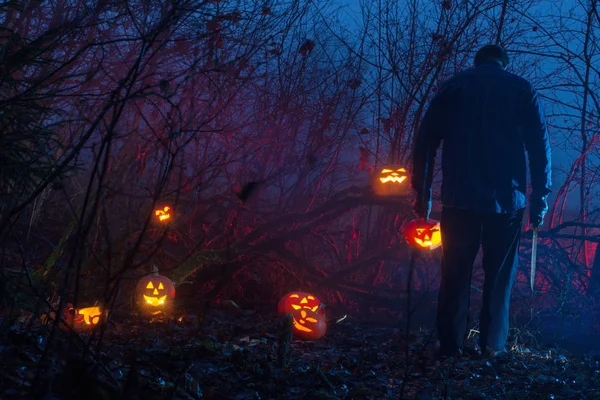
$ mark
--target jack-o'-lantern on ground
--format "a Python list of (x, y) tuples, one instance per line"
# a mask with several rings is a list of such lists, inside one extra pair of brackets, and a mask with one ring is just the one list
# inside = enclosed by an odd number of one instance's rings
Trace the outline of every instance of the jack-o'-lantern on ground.
[(404, 233), (405, 238), (408, 244), (417, 249), (422, 250), (434, 250), (442, 245), (440, 222), (433, 220), (416, 219), (411, 221), (405, 226)]
[(139, 310), (142, 315), (150, 316), (165, 313), (169, 313), (172, 309), (176, 291), (172, 281), (166, 277), (159, 274), (157, 266), (153, 266), (153, 272), (149, 275), (143, 277), (138, 281), (134, 295)]
[(315, 295), (304, 292), (290, 292), (283, 296), (278, 303), (278, 313), (287, 313), (302, 309), (306, 309), (319, 314), (324, 314), (324, 308), (322, 307), (322, 303)]
[(169, 223), (172, 219), (172, 208), (169, 206), (165, 206), (163, 207), (155, 210), (154, 213), (157, 222), (164, 224)]
[(79, 315), (83, 317), (83, 322), (86, 326), (90, 326), (101, 325), (105, 321), (108, 314), (108, 310), (102, 311), (101, 307), (97, 306), (92, 307), (80, 308), (74, 311)]
[(405, 168), (397, 165), (388, 165), (375, 169), (371, 178), (371, 186), (375, 194), (379, 196), (402, 196), (408, 194), (410, 189), (410, 181), (408, 173)]
[[(83, 308), (75, 308), (71, 303), (67, 303), (62, 314), (62, 321), (59, 322), (59, 327), (66, 332), (72, 329), (77, 332), (88, 332), (104, 324), (108, 317), (108, 310), (103, 310), (101, 306), (95, 306)], [(49, 316), (45, 314), (41, 318), (42, 323), (51, 323), (57, 315), (52, 311)]]
[(292, 312), (292, 318), (293, 328), (292, 332), (295, 337), (307, 340), (317, 340), (323, 337), (326, 333), (327, 328), (325, 316), (312, 311), (308, 309), (299, 309)]

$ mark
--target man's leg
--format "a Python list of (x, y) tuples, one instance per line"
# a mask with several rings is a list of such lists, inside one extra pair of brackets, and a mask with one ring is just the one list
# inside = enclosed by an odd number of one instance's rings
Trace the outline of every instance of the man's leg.
[(510, 297), (518, 266), (518, 251), (523, 211), (522, 209), (510, 214), (489, 214), (484, 217), (482, 238), (483, 258), (483, 266), (485, 277), (483, 292), (483, 302), (480, 317), (480, 345), (483, 351), (488, 347), (495, 350), (503, 350), (508, 335), (509, 325), (509, 311)]
[(440, 224), (441, 228), (443, 252), (440, 288), (438, 298), (438, 314), (437, 319), (440, 344), (440, 351), (444, 354), (452, 354), (462, 348), (466, 331), (470, 297), (470, 288), (473, 264), (479, 248), (482, 228), (481, 218), (479, 214), (454, 208), (443, 207)]

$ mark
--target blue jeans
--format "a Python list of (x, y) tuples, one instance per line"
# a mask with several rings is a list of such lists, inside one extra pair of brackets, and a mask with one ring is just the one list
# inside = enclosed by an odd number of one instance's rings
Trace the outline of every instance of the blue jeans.
[(480, 314), (480, 345), (483, 350), (487, 347), (495, 349), (503, 349), (507, 339), (509, 327), (509, 311), (510, 297), (518, 266), (518, 252), (523, 212), (523, 208), (508, 214), (480, 213), (444, 206), (440, 223), (443, 247), (442, 275), (438, 298), (438, 314), (437, 319), (439, 339), (442, 351), (455, 351), (462, 348), (466, 332), (470, 298), (470, 290), (473, 264), (481, 245), (483, 252), (483, 268), (485, 276), (483, 288), (483, 302)]

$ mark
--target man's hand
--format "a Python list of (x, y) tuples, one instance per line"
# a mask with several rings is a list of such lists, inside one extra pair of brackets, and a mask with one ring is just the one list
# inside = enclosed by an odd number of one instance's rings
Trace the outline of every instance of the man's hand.
[(418, 218), (426, 220), (426, 221), (429, 220), (429, 216), (431, 211), (432, 205), (432, 204), (431, 200), (427, 201), (421, 200), (419, 200), (420, 196), (417, 196), (417, 200), (415, 202), (413, 210), (415, 214)]
[(534, 229), (542, 226), (544, 218), (548, 210), (548, 206), (547, 203), (546, 198), (534, 197), (530, 197), (530, 223)]

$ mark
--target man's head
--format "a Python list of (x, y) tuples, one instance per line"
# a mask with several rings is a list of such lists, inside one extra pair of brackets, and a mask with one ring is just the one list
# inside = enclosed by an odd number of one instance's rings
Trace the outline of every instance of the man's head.
[(476, 67), (482, 64), (496, 64), (504, 68), (506, 68), (509, 62), (508, 54), (506, 52), (501, 46), (497, 45), (487, 45), (478, 50), (475, 56), (474, 63)]

